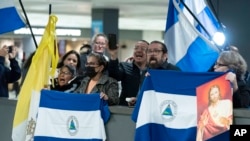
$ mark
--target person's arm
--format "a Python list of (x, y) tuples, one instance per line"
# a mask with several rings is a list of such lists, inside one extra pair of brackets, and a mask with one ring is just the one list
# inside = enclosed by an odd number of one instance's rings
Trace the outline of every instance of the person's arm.
[(119, 95), (118, 82), (115, 80), (111, 78), (109, 81), (110, 81), (106, 89), (106, 93), (104, 94), (107, 94), (108, 98), (108, 104), (111, 105), (118, 105), (119, 103)]
[(15, 59), (10, 59), (10, 64), (11, 70), (7, 73), (8, 79), (8, 83), (12, 83), (18, 80), (19, 78), (20, 80), (21, 74), (21, 69), (18, 63)]
[(9, 57), (11, 70), (10, 71), (7, 75), (8, 75), (8, 83), (12, 83), (18, 80), (19, 78), (20, 80), (21, 74), (21, 69), (16, 59), (15, 60), (16, 54), (17, 52), (16, 47), (13, 46), (12, 51), (13, 52), (9, 53)]
[(108, 49), (109, 57), (110, 55), (108, 66), (108, 70), (109, 76), (117, 80), (117, 81), (121, 81), (123, 73), (123, 69), (121, 67), (121, 63), (119, 61), (118, 56), (117, 58), (118, 54), (118, 48), (116, 49)]
[(236, 74), (232, 72), (228, 72), (225, 79), (230, 81), (232, 85), (233, 91), (234, 92), (236, 92), (238, 90), (238, 86), (237, 81)]

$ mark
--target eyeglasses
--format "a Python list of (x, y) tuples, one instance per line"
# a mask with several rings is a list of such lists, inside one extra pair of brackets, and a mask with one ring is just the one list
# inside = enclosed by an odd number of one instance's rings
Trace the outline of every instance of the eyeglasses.
[(222, 67), (223, 66), (228, 66), (228, 65), (216, 62), (215, 65), (216, 66)]
[(105, 43), (99, 42), (95, 42), (96, 45), (100, 45), (103, 46), (107, 44)]
[(63, 75), (61, 74), (66, 75), (72, 75), (72, 73), (70, 72), (59, 71), (59, 75)]
[(164, 50), (147, 50), (147, 54), (158, 54)]
[(85, 66), (98, 66), (100, 65), (94, 62), (86, 62)]
[(141, 47), (136, 47), (133, 49), (137, 51), (140, 50), (144, 52), (148, 49)]

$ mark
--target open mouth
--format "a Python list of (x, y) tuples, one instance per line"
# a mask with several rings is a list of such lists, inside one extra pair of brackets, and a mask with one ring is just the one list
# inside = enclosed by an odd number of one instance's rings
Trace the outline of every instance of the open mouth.
[(60, 78), (58, 82), (59, 84), (60, 85), (61, 85), (66, 83), (66, 80), (64, 78)]

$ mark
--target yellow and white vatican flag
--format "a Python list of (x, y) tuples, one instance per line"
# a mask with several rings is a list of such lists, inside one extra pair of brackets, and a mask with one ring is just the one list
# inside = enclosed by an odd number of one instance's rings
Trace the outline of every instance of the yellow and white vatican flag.
[(39, 103), (40, 99), (40, 92), (44, 87), (48, 85), (49, 78), (53, 77), (55, 73), (57, 64), (59, 59), (58, 50), (56, 42), (56, 27), (57, 17), (53, 15), (50, 15), (49, 20), (44, 32), (43, 36), (34, 56), (33, 56), (31, 64), (21, 89), (17, 103), (13, 124), (12, 137), (12, 141), (28, 141), (33, 140), (34, 131), (36, 124), (36, 117)]

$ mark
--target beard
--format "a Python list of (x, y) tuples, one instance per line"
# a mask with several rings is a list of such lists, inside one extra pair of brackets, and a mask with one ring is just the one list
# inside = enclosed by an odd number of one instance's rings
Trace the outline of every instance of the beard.
[(159, 68), (161, 63), (154, 57), (152, 57), (149, 59), (148, 66), (149, 68), (154, 69)]

